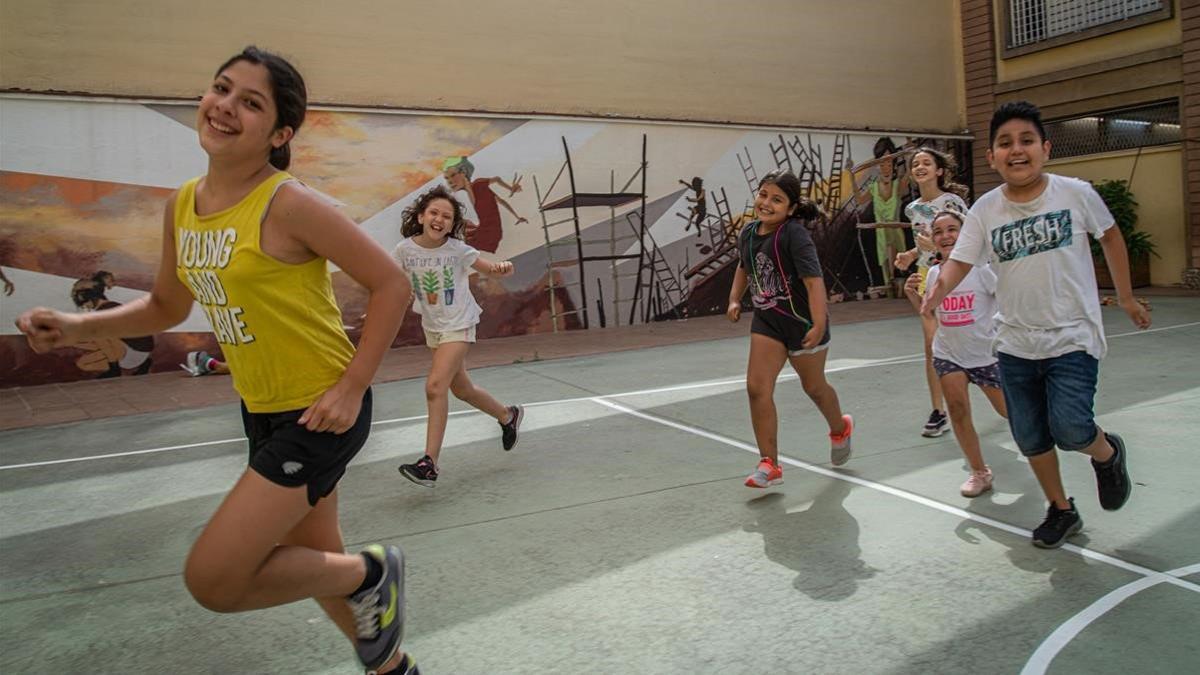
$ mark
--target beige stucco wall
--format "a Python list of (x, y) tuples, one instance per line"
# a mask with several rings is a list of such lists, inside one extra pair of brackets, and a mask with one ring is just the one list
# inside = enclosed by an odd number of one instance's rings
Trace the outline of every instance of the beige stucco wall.
[(200, 3), (182, 0), (0, 0), (0, 89), (144, 97), (193, 97), (200, 92), (221, 60), (250, 42), (289, 55), (307, 77), (313, 102), (442, 110), (589, 115), (952, 132), (964, 129), (956, 0), (874, 0), (870, 3), (779, 0), (508, 0), (432, 3), (392, 0), (361, 0), (339, 3), (322, 0), (210, 0)]
[(1133, 178), (1130, 187), (1138, 204), (1138, 228), (1151, 234), (1161, 258), (1151, 257), (1151, 283), (1155, 285), (1167, 285), (1180, 283), (1183, 271), (1187, 264), (1186, 229), (1184, 210), (1182, 163), (1181, 149), (1177, 146), (1143, 149), (1139, 158), (1136, 150), (1048, 162), (1047, 168), (1051, 172), (1091, 181), (1111, 179), (1128, 180), (1132, 170)]
[(1144, 25), (1007, 59), (1003, 58), (1003, 47), (1006, 43), (1004, 7), (1010, 0), (992, 0), (996, 18), (997, 82), (1007, 82), (1149, 51), (1155, 49), (1181, 44), (1182, 32), (1179, 14), (1179, 0), (1175, 0), (1174, 9), (1170, 18)]

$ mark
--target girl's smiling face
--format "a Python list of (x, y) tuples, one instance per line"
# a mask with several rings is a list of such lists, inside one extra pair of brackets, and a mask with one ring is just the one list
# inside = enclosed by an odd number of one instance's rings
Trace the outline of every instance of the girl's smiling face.
[(453, 228), (455, 211), (453, 205), (443, 198), (435, 198), (430, 201), (418, 216), (418, 221), (422, 226), (422, 234), (434, 243), (439, 243), (449, 236)]
[(934, 157), (926, 152), (919, 152), (914, 155), (911, 161), (910, 174), (913, 180), (919, 185), (927, 184), (931, 182), (936, 185), (939, 178), (944, 175), (945, 171), (938, 167), (937, 163)]
[(269, 72), (264, 66), (240, 59), (218, 74), (201, 100), (197, 112), (197, 128), (201, 147), (212, 157), (239, 158), (268, 154), (272, 148), (281, 146), (289, 141), (295, 131), (290, 127), (275, 128), (279, 117), (273, 98)]
[(765, 227), (772, 228), (782, 224), (790, 215), (795, 206), (784, 192), (777, 186), (771, 183), (763, 183), (760, 187), (756, 196), (754, 205), (756, 216)]
[(941, 254), (943, 260), (948, 259), (949, 255), (953, 249), (959, 235), (962, 225), (957, 217), (947, 214), (941, 214), (931, 224), (931, 238)]

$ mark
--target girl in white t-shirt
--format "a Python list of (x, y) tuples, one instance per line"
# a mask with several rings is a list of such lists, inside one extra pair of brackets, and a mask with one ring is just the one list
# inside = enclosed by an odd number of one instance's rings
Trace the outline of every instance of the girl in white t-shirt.
[[(916, 247), (896, 255), (895, 267), (904, 271), (917, 262), (916, 285), (906, 284), (905, 292), (918, 314), (925, 287), (925, 279), (935, 251), (929, 228), (935, 214), (944, 210), (954, 211), (965, 215), (967, 208), (964, 198), (967, 193), (966, 187), (952, 181), (953, 160), (942, 152), (928, 147), (921, 147), (914, 152), (909, 171), (912, 181), (919, 188), (919, 198), (905, 206), (904, 213), (912, 225)], [(932, 343), (937, 324), (927, 317), (921, 316), (924, 338), (926, 376), (932, 411), (923, 428), (922, 436), (935, 437), (942, 435), (946, 430), (947, 418), (944, 412), (944, 399), (937, 374), (933, 367)]]
[(470, 344), (475, 342), (475, 328), (482, 313), (469, 288), (470, 271), (502, 277), (513, 274), (513, 265), (510, 261), (491, 262), (480, 257), (479, 252), (461, 240), (465, 226), (461, 205), (445, 187), (439, 186), (424, 192), (402, 215), (401, 233), (404, 237), (393, 254), (413, 283), (413, 310), (421, 316), (427, 345), (432, 351), (432, 363), (425, 387), (428, 409), (428, 418), (425, 453), (416, 463), (400, 465), (400, 474), (418, 485), (434, 488), (438, 475), (438, 461), (448, 419), (448, 392), (497, 420), (502, 430), (502, 447), (507, 451), (515, 445), (523, 413), (521, 405), (505, 406), (470, 380), (465, 365), (465, 358)]
[[(995, 315), (997, 310), (996, 293), (997, 277), (988, 265), (973, 268), (953, 292), (946, 296), (935, 312), (937, 328), (932, 344), (933, 366), (939, 377), (949, 412), (951, 426), (971, 470), (970, 475), (960, 488), (960, 493), (966, 497), (978, 496), (992, 488), (993, 473), (983, 460), (978, 435), (973, 426), (968, 388), (970, 382), (980, 387), (997, 413), (1007, 418), (998, 362), (992, 348), (996, 332)], [(961, 214), (949, 210), (936, 213), (931, 225), (931, 239), (943, 259), (948, 258), (957, 240), (963, 221)], [(927, 280), (930, 286), (939, 274), (939, 267), (935, 265), (929, 269)], [(915, 274), (908, 282), (914, 287), (920, 282)]]

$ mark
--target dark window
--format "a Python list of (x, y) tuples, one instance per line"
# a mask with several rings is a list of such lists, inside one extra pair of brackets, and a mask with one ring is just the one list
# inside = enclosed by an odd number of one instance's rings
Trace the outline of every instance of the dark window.
[(1171, 100), (1148, 105), (1049, 121), (1045, 123), (1047, 136), (1052, 144), (1051, 156), (1058, 159), (1077, 156), (1180, 143), (1182, 139), (1178, 100)]

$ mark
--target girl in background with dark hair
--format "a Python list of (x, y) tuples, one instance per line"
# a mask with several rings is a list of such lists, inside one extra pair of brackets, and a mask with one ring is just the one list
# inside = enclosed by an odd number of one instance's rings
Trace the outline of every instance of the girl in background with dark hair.
[(776, 380), (785, 362), (791, 362), (805, 391), (828, 423), (832, 464), (839, 467), (851, 457), (852, 416), (843, 413), (836, 392), (826, 379), (824, 371), (830, 339), (825, 286), (816, 248), (805, 224), (819, 215), (816, 205), (801, 196), (801, 183), (792, 173), (778, 171), (767, 174), (760, 183), (753, 207), (756, 219), (747, 224), (738, 236), (739, 260), (729, 298), (727, 317), (734, 322), (740, 319), (742, 297), (749, 286), (754, 308), (747, 378), (752, 424), (762, 460), (744, 482), (748, 487), (761, 488), (780, 484), (783, 480), (778, 460), (778, 419), (773, 397)]
[[(400, 324), (410, 293), (406, 279), (384, 250), (329, 202), (288, 175), (290, 141), (304, 120), (307, 93), (301, 75), (283, 58), (250, 46), (221, 65), (200, 102), (197, 117), (199, 143), (208, 156), (208, 173), (188, 182), (172, 195), (165, 207), (161, 264), (150, 295), (116, 308), (76, 316), (38, 307), (23, 314), (16, 323), (37, 353), (98, 338), (146, 335), (162, 331), (185, 320), (194, 300), (202, 305), (229, 364), (249, 442), (249, 465), (201, 532), (187, 559), (183, 578), (190, 592), (204, 607), (221, 612), (239, 612), (314, 598), (355, 645), (360, 659), (371, 672), (417, 673), (414, 662), (399, 650), (404, 624), (404, 560), (398, 548), (374, 545), (357, 555), (344, 552), (337, 511), (337, 485), (347, 465), (366, 442), (371, 420), (371, 381)], [(331, 260), (370, 292), (367, 321), (357, 351), (345, 334), (326, 265)]]
[[(905, 206), (905, 214), (912, 224), (916, 246), (897, 255), (894, 266), (900, 270), (906, 270), (916, 261), (919, 281), (914, 285), (906, 285), (905, 294), (919, 314), (925, 288), (925, 280), (936, 251), (931, 235), (930, 227), (935, 215), (943, 211), (950, 211), (965, 216), (967, 188), (952, 181), (952, 174), (955, 168), (952, 158), (930, 147), (919, 147), (910, 160), (910, 177), (919, 189), (919, 197)], [(938, 437), (945, 433), (948, 424), (941, 382), (934, 365), (933, 342), (938, 323), (930, 316), (921, 315), (924, 342), (925, 372), (932, 410), (921, 432), (924, 437)]]
[(432, 362), (425, 386), (428, 409), (427, 435), (424, 455), (414, 463), (401, 465), (398, 470), (409, 481), (427, 487), (435, 487), (439, 472), (438, 463), (448, 418), (448, 393), (496, 419), (501, 428), (502, 446), (506, 452), (516, 444), (524, 409), (518, 405), (505, 406), (470, 380), (464, 362), (470, 345), (475, 342), (475, 328), (482, 312), (469, 289), (469, 271), (504, 277), (513, 274), (513, 264), (508, 261), (494, 262), (483, 259), (477, 250), (462, 241), (465, 225), (461, 205), (445, 187), (437, 186), (423, 193), (403, 212), (401, 233), (404, 238), (394, 251), (394, 255), (416, 289), (415, 312), (421, 316), (427, 346), (432, 350)]

